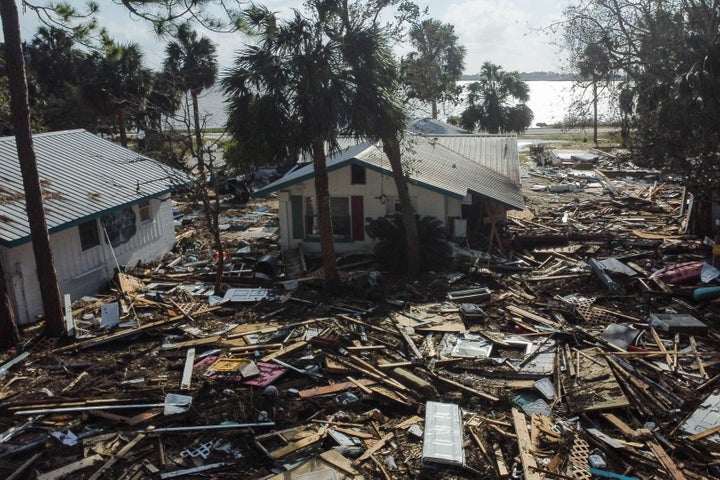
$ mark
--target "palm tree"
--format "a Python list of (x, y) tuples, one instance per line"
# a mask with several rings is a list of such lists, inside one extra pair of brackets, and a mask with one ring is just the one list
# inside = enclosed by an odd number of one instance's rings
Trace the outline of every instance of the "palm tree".
[(197, 184), (199, 196), (203, 204), (206, 222), (213, 237), (218, 258), (216, 269), (215, 291), (220, 292), (222, 288), (222, 279), (224, 267), (224, 250), (220, 234), (219, 223), (219, 196), (216, 197), (214, 210), (210, 205), (210, 201), (206, 188), (207, 181), (204, 155), (205, 151), (203, 140), (199, 107), (199, 96), (204, 90), (213, 86), (217, 79), (218, 69), (216, 47), (214, 43), (206, 37), (198, 37), (197, 33), (192, 29), (189, 23), (183, 23), (177, 28), (176, 40), (169, 42), (165, 49), (166, 55), (163, 72), (166, 80), (175, 84), (177, 89), (187, 92), (191, 95), (193, 119), (192, 126), (195, 136), (195, 151), (199, 176)]
[(105, 47), (104, 56), (96, 57), (97, 67), (96, 75), (86, 87), (86, 94), (89, 101), (96, 104), (102, 112), (114, 116), (118, 125), (121, 144), (127, 148), (126, 117), (126, 109), (131, 108), (135, 111), (142, 110), (142, 105), (148, 93), (152, 76), (151, 72), (143, 67), (143, 55), (138, 44), (134, 43), (120, 45), (108, 40)]
[(405, 83), (409, 88), (410, 97), (430, 102), (432, 109), (432, 118), (437, 119), (438, 111), (437, 104), (439, 100), (450, 99), (456, 99), (459, 92), (457, 82), (461, 77), (464, 67), (465, 48), (457, 44), (458, 38), (454, 31), (454, 25), (446, 24), (434, 19), (427, 19), (413, 26), (410, 31), (410, 41), (415, 50), (403, 60), (402, 69)]
[(522, 132), (531, 124), (533, 116), (532, 112), (525, 104), (529, 99), (529, 86), (521, 80), (518, 72), (504, 72), (501, 67), (490, 62), (485, 62), (482, 67), (481, 72), (482, 79), (469, 85), (469, 92), (468, 97), (469, 107), (462, 112), (460, 122), (462, 127), (471, 130), (479, 128), (493, 134), (510, 131)]
[[(333, 289), (339, 282), (332, 228), (327, 168), (327, 153), (338, 151), (338, 136), (348, 111), (349, 98), (354, 86), (350, 75), (344, 65), (338, 43), (325, 35), (322, 24), (306, 18), (296, 10), (291, 18), (280, 21), (264, 7), (255, 7), (248, 12), (249, 21), (258, 31), (259, 42), (257, 46), (248, 46), (237, 55), (233, 68), (223, 80), (224, 92), (230, 96), (228, 128), (237, 140), (258, 144), (278, 142), (283, 148), (274, 147), (273, 151), (302, 152), (310, 155), (314, 163), (315, 196), (317, 201), (319, 234), (323, 260), (323, 270), (326, 288)], [(236, 122), (256, 116), (257, 121), (240, 124)]]
[(202, 91), (212, 87), (217, 80), (218, 68), (216, 46), (208, 37), (199, 37), (187, 22), (178, 26), (176, 40), (169, 42), (165, 49), (166, 56), (164, 67), (164, 72), (175, 80), (179, 88), (190, 93), (193, 111), (193, 119), (199, 171), (203, 172), (205, 167), (203, 159), (203, 144), (198, 97)]
[(609, 55), (605, 49), (599, 44), (592, 43), (587, 45), (583, 51), (582, 57), (577, 61), (577, 65), (578, 72), (581, 78), (589, 80), (592, 86), (593, 118), (593, 138), (595, 146), (598, 146), (598, 113), (597, 109), (598, 101), (598, 83), (610, 76), (611, 66)]
[[(342, 9), (337, 9), (337, 4), (331, 3), (331, 8), (336, 8), (335, 15), (340, 18), (339, 29), (330, 34), (341, 43), (344, 59), (350, 67), (355, 85), (348, 117), (349, 130), (359, 136), (381, 141), (392, 170), (399, 198), (406, 242), (405, 254), (408, 275), (417, 275), (420, 271), (420, 249), (417, 231), (417, 222), (412, 208), (407, 179), (401, 162), (401, 142), (407, 119), (404, 107), (396, 94), (400, 79), (398, 66), (392, 53), (387, 33), (374, 22), (359, 25), (352, 23)], [(378, 18), (374, 14), (370, 18)]]

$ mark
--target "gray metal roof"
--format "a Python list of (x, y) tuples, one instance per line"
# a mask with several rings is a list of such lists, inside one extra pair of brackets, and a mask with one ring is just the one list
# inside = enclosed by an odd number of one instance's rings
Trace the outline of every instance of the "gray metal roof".
[[(522, 210), (524, 203), (520, 183), (449, 148), (434, 138), (417, 135), (411, 137), (410, 145), (405, 146), (402, 159), (410, 165), (410, 177), (418, 186), (462, 200), (469, 193), (486, 197), (512, 208)], [(368, 143), (357, 146), (330, 157), (327, 162), (329, 172), (353, 164), (359, 164), (391, 177), (392, 172), (389, 162), (380, 146)], [(291, 173), (255, 192), (253, 196), (259, 197), (309, 179), (313, 177), (313, 165), (308, 165)], [(481, 142), (494, 137), (470, 136)]]
[(503, 175), (516, 182), (520, 183), (517, 140), (515, 135), (488, 135), (465, 134), (463, 135), (440, 135), (433, 137), (440, 144), (474, 161)]
[[(47, 225), (52, 233), (104, 215), (112, 211), (137, 203), (146, 198), (169, 192), (173, 187), (188, 183), (189, 177), (182, 172), (84, 130), (73, 130), (32, 135), (43, 193)], [(0, 141), (0, 244), (10, 247), (30, 241), (30, 230), (26, 212), (23, 185), (14, 137), (2, 137)]]

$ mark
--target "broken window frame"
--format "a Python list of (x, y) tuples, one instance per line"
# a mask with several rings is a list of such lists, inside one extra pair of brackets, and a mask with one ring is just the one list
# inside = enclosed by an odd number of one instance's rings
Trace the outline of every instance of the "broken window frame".
[(78, 228), (81, 251), (85, 252), (94, 248), (100, 246), (100, 237), (97, 222), (97, 218), (80, 224), (79, 223)]
[(141, 224), (150, 223), (154, 221), (154, 217), (153, 212), (152, 205), (149, 198), (138, 203), (138, 207), (139, 219)]
[(367, 181), (366, 176), (366, 169), (364, 166), (352, 164), (350, 169), (351, 173), (351, 185), (365, 185)]

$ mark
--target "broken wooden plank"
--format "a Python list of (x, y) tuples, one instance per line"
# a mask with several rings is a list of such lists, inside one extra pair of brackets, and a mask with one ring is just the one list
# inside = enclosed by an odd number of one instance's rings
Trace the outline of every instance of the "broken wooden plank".
[(353, 461), (353, 465), (356, 466), (360, 464), (385, 445), (387, 441), (388, 441), (394, 437), (394, 433), (388, 433), (379, 440), (371, 447), (364, 452), (360, 457)]
[(102, 461), (102, 455), (96, 454), (72, 463), (52, 471), (37, 476), (37, 480), (58, 480), (68, 475), (92, 466), (96, 463)]
[(648, 441), (647, 445), (663, 467), (673, 480), (686, 480), (685, 476), (679, 469), (669, 455), (665, 451), (660, 444), (654, 441)]
[(304, 348), (307, 344), (307, 342), (303, 340), (288, 346), (264, 356), (259, 361), (267, 362), (271, 360), (276, 359), (287, 354), (299, 349)]
[(535, 458), (531, 453), (532, 446), (529, 435), (525, 415), (516, 408), (512, 408), (512, 413), (515, 431), (517, 436), (518, 444), (525, 480), (542, 480), (542, 477), (538, 474), (536, 470), (538, 466)]
[(498, 402), (500, 399), (497, 397), (460, 383), (450, 379), (439, 376), (435, 376), (436, 379), (442, 382), (450, 385), (464, 391), (480, 397), (484, 398), (493, 402)]
[(118, 452), (114, 457), (110, 459), (87, 480), (97, 480), (102, 477), (103, 472), (110, 468), (113, 465), (120, 459), (124, 458), (127, 454), (131, 450), (141, 441), (147, 436), (143, 433), (139, 433), (134, 439), (129, 442), (121, 449)]
[[(349, 381), (347, 382), (342, 382), (331, 385), (303, 390), (298, 393), (301, 398), (309, 398), (322, 395), (326, 395), (336, 393), (350, 389), (355, 388), (356, 384)], [(373, 385), (377, 383), (375, 380), (365, 379), (360, 379), (356, 381), (361, 385), (366, 386)]]

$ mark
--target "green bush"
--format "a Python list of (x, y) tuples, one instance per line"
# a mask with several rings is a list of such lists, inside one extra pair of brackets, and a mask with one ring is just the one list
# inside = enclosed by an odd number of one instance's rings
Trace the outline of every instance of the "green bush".
[[(375, 257), (382, 267), (388, 270), (401, 273), (407, 271), (407, 245), (405, 228), (401, 215), (397, 214), (392, 216), (381, 217), (374, 219), (367, 219), (366, 231), (372, 240), (378, 240), (374, 248)], [(447, 235), (446, 230), (442, 222), (435, 217), (427, 216), (421, 218), (416, 215), (417, 227), (420, 252), (421, 270), (425, 271), (447, 267), (452, 255), (452, 248), (446, 239)]]

